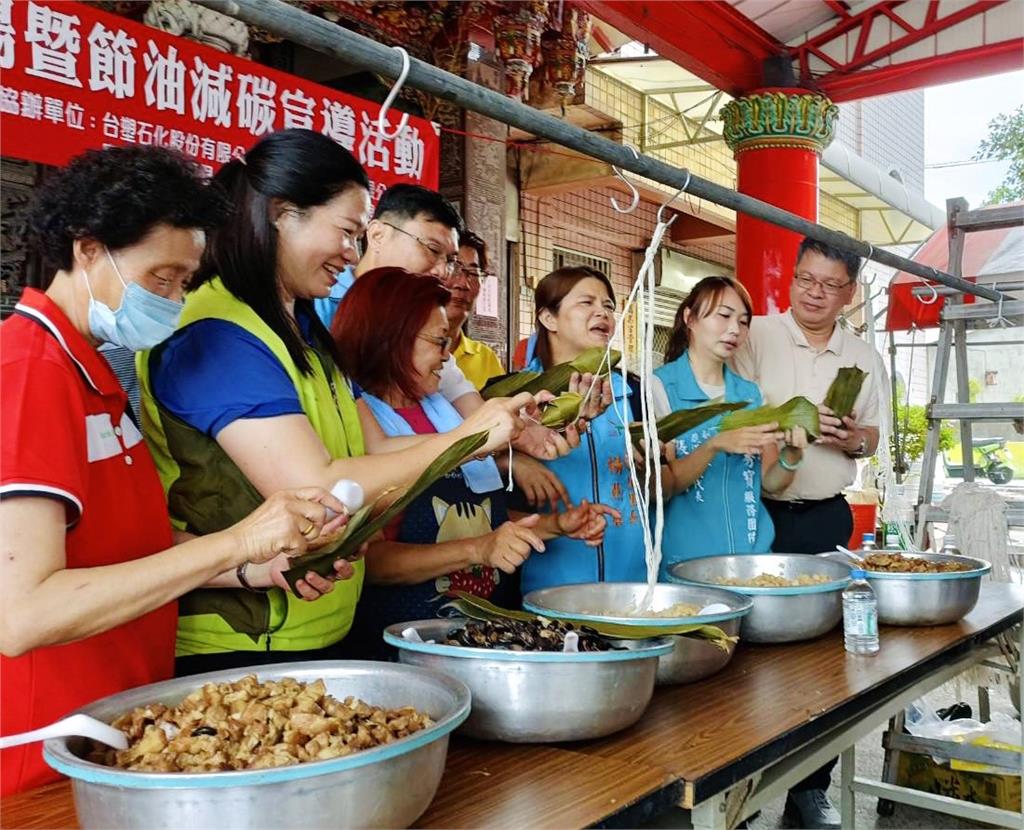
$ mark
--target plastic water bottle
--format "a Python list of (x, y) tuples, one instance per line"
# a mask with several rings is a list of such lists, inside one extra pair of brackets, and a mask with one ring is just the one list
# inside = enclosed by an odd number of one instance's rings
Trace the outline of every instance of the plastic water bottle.
[[(362, 508), (365, 498), (364, 492), (360, 484), (352, 480), (344, 479), (337, 481), (330, 493), (342, 503), (350, 515)], [(338, 514), (334, 511), (327, 507), (326, 514), (328, 521)]]
[(943, 539), (942, 547), (940, 553), (946, 555), (953, 555), (957, 556), (961, 555), (961, 551), (958, 549), (956, 537), (953, 533), (947, 533)]
[(875, 533), (871, 532), (866, 532), (862, 534), (861, 547), (861, 551), (873, 551), (877, 550)]
[(852, 581), (842, 594), (844, 639), (846, 651), (855, 654), (872, 655), (878, 652), (879, 645), (877, 605), (875, 594), (867, 581), (865, 571), (860, 569), (853, 569), (851, 573)]

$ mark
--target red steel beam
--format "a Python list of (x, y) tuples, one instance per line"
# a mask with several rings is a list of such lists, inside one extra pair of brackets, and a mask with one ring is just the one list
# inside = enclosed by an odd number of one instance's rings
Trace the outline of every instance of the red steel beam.
[(762, 67), (766, 59), (786, 54), (787, 48), (727, 3), (720, 0), (689, 2), (674, 0), (576, 0), (577, 6), (635, 39), (652, 47), (660, 56), (677, 64), (718, 88), (735, 96), (762, 86)]
[(846, 3), (841, 0), (823, 0), (824, 4), (832, 10), (836, 16), (842, 19), (850, 16), (849, 9)]
[[(850, 74), (910, 46), (1001, 4), (1007, 0), (981, 0), (938, 18), (938, 0), (931, 0), (924, 23), (916, 29), (893, 11), (904, 0), (886, 0), (842, 21), (835, 26), (790, 51), (798, 64), (800, 77), (806, 82), (810, 82), (809, 56), (813, 54), (833, 67), (833, 71), (814, 79), (817, 86), (828, 87), (835, 76)], [(905, 30), (905, 34), (870, 52), (865, 51), (872, 25), (883, 16)], [(823, 46), (858, 28), (860, 31), (852, 58), (844, 63), (840, 63), (824, 54)]]
[(848, 74), (828, 75), (821, 84), (821, 91), (836, 103), (899, 92), (1006, 72), (1024, 68), (1024, 37), (1013, 40), (971, 48), (948, 54), (900, 63), (874, 70), (863, 70)]

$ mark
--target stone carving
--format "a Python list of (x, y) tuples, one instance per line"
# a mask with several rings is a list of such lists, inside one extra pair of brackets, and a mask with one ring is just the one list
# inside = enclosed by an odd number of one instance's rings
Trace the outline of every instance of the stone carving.
[(724, 124), (723, 135), (726, 142), (736, 155), (747, 150), (768, 147), (796, 147), (811, 150), (819, 154), (832, 142), (840, 109), (827, 98), (819, 94), (788, 90), (756, 92), (731, 101), (722, 108), (721, 113)]
[(189, 0), (154, 0), (147, 8), (143, 19), (146, 24), (171, 34), (188, 38), (226, 53), (242, 56), (249, 55), (249, 30), (245, 23), (193, 3)]

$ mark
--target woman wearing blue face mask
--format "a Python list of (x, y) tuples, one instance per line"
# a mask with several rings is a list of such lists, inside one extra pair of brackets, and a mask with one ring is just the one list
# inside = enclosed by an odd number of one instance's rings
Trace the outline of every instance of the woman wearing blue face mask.
[[(0, 521), (4, 529), (4, 554), (0, 559), (0, 736), (38, 729), (96, 698), (169, 677), (173, 668), (177, 597), (227, 571), (305, 550), (344, 521), (325, 522), (326, 507), (342, 512), (342, 505), (318, 487), (281, 493), (230, 529), (176, 545), (157, 472), (115, 377), (96, 349), (105, 342), (135, 350), (152, 347), (171, 334), (181, 311), (180, 297), (203, 252), (205, 230), (222, 220), (224, 201), (200, 180), (194, 165), (170, 151), (147, 146), (90, 151), (48, 180), (38, 194), (29, 225), (36, 245), (55, 271), (48, 290), (26, 289), (12, 316), (0, 326), (0, 383), (3, 387), (0, 435)], [(58, 777), (43, 763), (38, 743), (0, 751), (0, 781), (3, 796)]]

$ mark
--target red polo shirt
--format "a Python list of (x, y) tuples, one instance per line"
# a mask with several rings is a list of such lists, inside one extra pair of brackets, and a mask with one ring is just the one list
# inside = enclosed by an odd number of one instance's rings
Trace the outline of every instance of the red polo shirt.
[[(171, 527), (160, 480), (140, 432), (126, 412), (127, 397), (107, 363), (44, 293), (27, 288), (13, 314), (0, 328), (0, 498), (45, 497), (60, 500), (66, 508), (65, 558), (68, 569), (119, 564), (163, 550), (172, 544)], [(41, 727), (98, 698), (172, 676), (177, 606), (173, 602), (120, 627), (77, 642), (38, 649), (16, 658), (0, 657), (0, 734), (7, 735)], [(4, 795), (40, 785), (58, 776), (43, 763), (40, 743), (0, 751), (0, 791)]]

